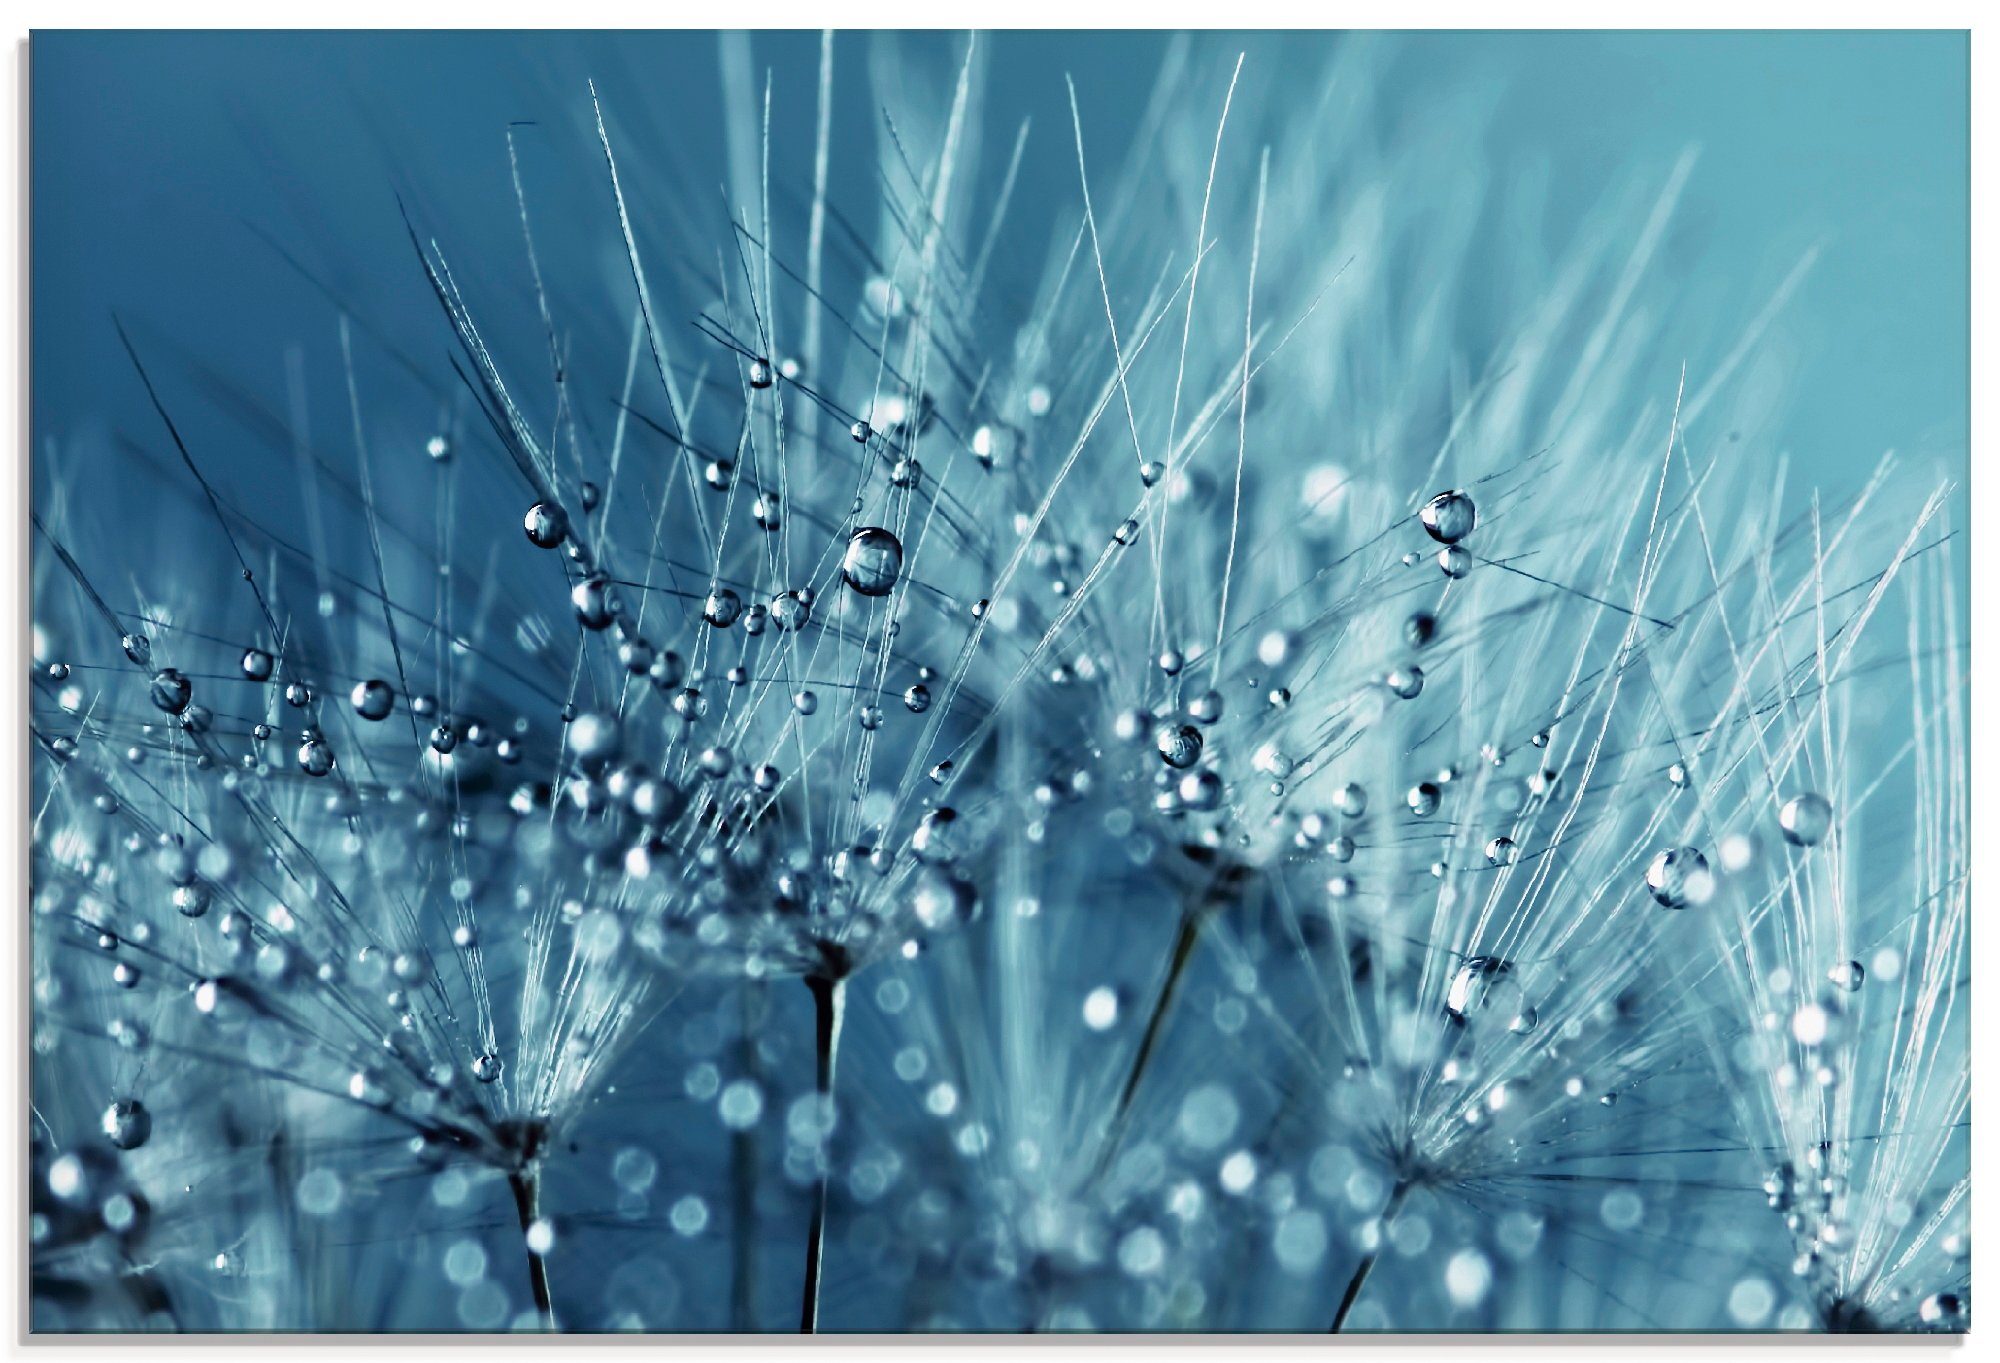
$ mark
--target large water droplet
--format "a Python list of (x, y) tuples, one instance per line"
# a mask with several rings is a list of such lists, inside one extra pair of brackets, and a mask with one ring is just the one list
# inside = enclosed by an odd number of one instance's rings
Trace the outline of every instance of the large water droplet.
[(1477, 522), (1477, 510), (1469, 494), (1459, 490), (1452, 490), (1435, 495), (1420, 511), (1419, 519), (1427, 533), (1437, 542), (1448, 545), (1456, 543), (1472, 532)]
[(870, 597), (884, 596), (893, 588), (900, 574), (903, 552), (900, 542), (890, 531), (879, 527), (863, 527), (852, 534), (843, 558), (842, 570), (844, 579), (857, 593)]

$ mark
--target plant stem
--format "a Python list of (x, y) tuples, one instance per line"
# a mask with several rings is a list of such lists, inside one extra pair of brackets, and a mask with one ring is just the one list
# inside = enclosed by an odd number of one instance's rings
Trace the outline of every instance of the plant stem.
[(1097, 1176), (1104, 1174), (1117, 1150), (1130, 1117), (1135, 1098), (1163, 1030), (1169, 1012), (1176, 997), (1207, 915), (1205, 908), (1184, 908), (1170, 956), (1166, 977), (1156, 998), (1105, 1134), (1096, 1169)]
[[(1360, 1295), (1380, 1253), (1380, 1244), (1363, 1256), (1349, 1281), (1332, 1321), (1329, 1333), (1340, 1333)], [(1409, 1188), (1408, 1182), (1398, 1181), (1380, 1218), (1382, 1222), (1381, 1236), (1385, 1240)]]
[[(816, 1029), (816, 1084), (823, 1112), (830, 1113), (834, 1090), (838, 1045), (844, 1013), (845, 977), (808, 976), (805, 981), (814, 1001)], [(807, 1334), (817, 1333), (822, 1265), (822, 1255), (830, 1165), (828, 1150), (822, 1148), (820, 1168), (815, 1182), (807, 1242), (800, 1331)]]
[[(540, 1175), (538, 1162), (532, 1161), (510, 1174), (509, 1178), (525, 1243), (532, 1226), (539, 1218)], [(535, 1307), (544, 1330), (553, 1331), (557, 1328), (553, 1310), (548, 1271), (545, 1257), (530, 1245), (527, 1249), (529, 1279)]]

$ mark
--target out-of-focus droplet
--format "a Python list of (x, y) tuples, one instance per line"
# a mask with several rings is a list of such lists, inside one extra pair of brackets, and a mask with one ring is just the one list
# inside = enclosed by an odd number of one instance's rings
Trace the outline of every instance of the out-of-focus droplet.
[(101, 1126), (106, 1137), (120, 1150), (131, 1150), (144, 1145), (151, 1135), (153, 1124), (152, 1115), (143, 1102), (134, 1098), (124, 1098), (113, 1101), (103, 1112)]
[(1191, 771), (1182, 777), (1177, 788), (1184, 808), (1198, 812), (1212, 811), (1221, 805), (1224, 793), (1224, 783), (1219, 774), (1212, 770)]

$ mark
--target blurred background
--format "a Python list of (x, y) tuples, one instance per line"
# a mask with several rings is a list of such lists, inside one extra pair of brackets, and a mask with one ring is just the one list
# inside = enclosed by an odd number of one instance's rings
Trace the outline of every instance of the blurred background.
[[(769, 73), (773, 185), (810, 184), (819, 35), (760, 32), (730, 46), (711, 33), (45, 33), (32, 46), (33, 395), (37, 447), (86, 426), (129, 424), (145, 414), (111, 329), (111, 314), (245, 383), (280, 382), (285, 344), (324, 353), (333, 338), (326, 300), (278, 255), (280, 244), (384, 333), (439, 337), (435, 310), (397, 211), (398, 193), (456, 258), (503, 263), (525, 284), (504, 139), (509, 123), (535, 122), (519, 142), (530, 193), (594, 148), (575, 139), (595, 80), (614, 129), (672, 157), (680, 194), (713, 215), (735, 156), (721, 118), (733, 61), (741, 96), (759, 102)], [(1548, 238), (1564, 238), (1614, 176), (1701, 149), (1661, 268), (1728, 299), (1765, 298), (1814, 244), (1821, 257), (1773, 333), (1797, 364), (1784, 424), (1790, 451), (1823, 478), (1845, 482), (1890, 448), (1962, 459), (1967, 430), (1967, 40), (1953, 33), (1455, 33), (1359, 36), (1212, 33), (1194, 39), (1198, 49), (1247, 52), (1243, 80), (1276, 88), (1324, 67), (1330, 47), (1370, 43), (1382, 137), (1462, 108), (1461, 155), (1495, 177), (1544, 181)], [(1171, 36), (1151, 32), (985, 35), (988, 120), (998, 129), (1031, 119), (1018, 203), (1075, 200), (1064, 78), (1073, 76), (1095, 160), (1114, 165), (1132, 136)], [(881, 121), (869, 104), (875, 77), (949, 95), (963, 34), (851, 35), (836, 41), (834, 199), (866, 205)], [(539, 244), (556, 257), (582, 223), (598, 256), (616, 250), (596, 163), (569, 167), (593, 212), (543, 212)]]

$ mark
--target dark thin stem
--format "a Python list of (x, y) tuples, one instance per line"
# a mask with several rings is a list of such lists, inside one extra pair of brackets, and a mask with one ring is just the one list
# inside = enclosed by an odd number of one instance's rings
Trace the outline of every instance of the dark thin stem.
[[(514, 1198), (525, 1243), (532, 1226), (539, 1218), (540, 1173), (538, 1163), (531, 1162), (508, 1176)], [(548, 1271), (545, 1257), (530, 1245), (527, 1249), (529, 1279), (536, 1310), (544, 1330), (553, 1331), (557, 1328), (553, 1310)]]
[[(1360, 1295), (1380, 1253), (1380, 1243), (1363, 1256), (1350, 1279), (1334, 1316), (1329, 1333), (1340, 1333)], [(1382, 1215), (1381, 1239), (1386, 1241), (1392, 1224), (1409, 1189), (1408, 1182), (1397, 1182)]]
[(1166, 976), (1147, 1021), (1101, 1146), (1097, 1167), (1099, 1177), (1107, 1169), (1118, 1148), (1130, 1116), (1135, 1098), (1161, 1035), (1207, 916), (1204, 907), (1184, 909), (1170, 956)]
[[(812, 975), (804, 980), (814, 1001), (816, 1029), (816, 1084), (823, 1112), (829, 1112), (833, 1097), (839, 1038), (844, 1014), (845, 977), (829, 979)], [(818, 1326), (823, 1244), (830, 1165), (829, 1150), (821, 1149), (821, 1165), (815, 1181), (807, 1241), (800, 1328), (802, 1333), (816, 1333)]]

